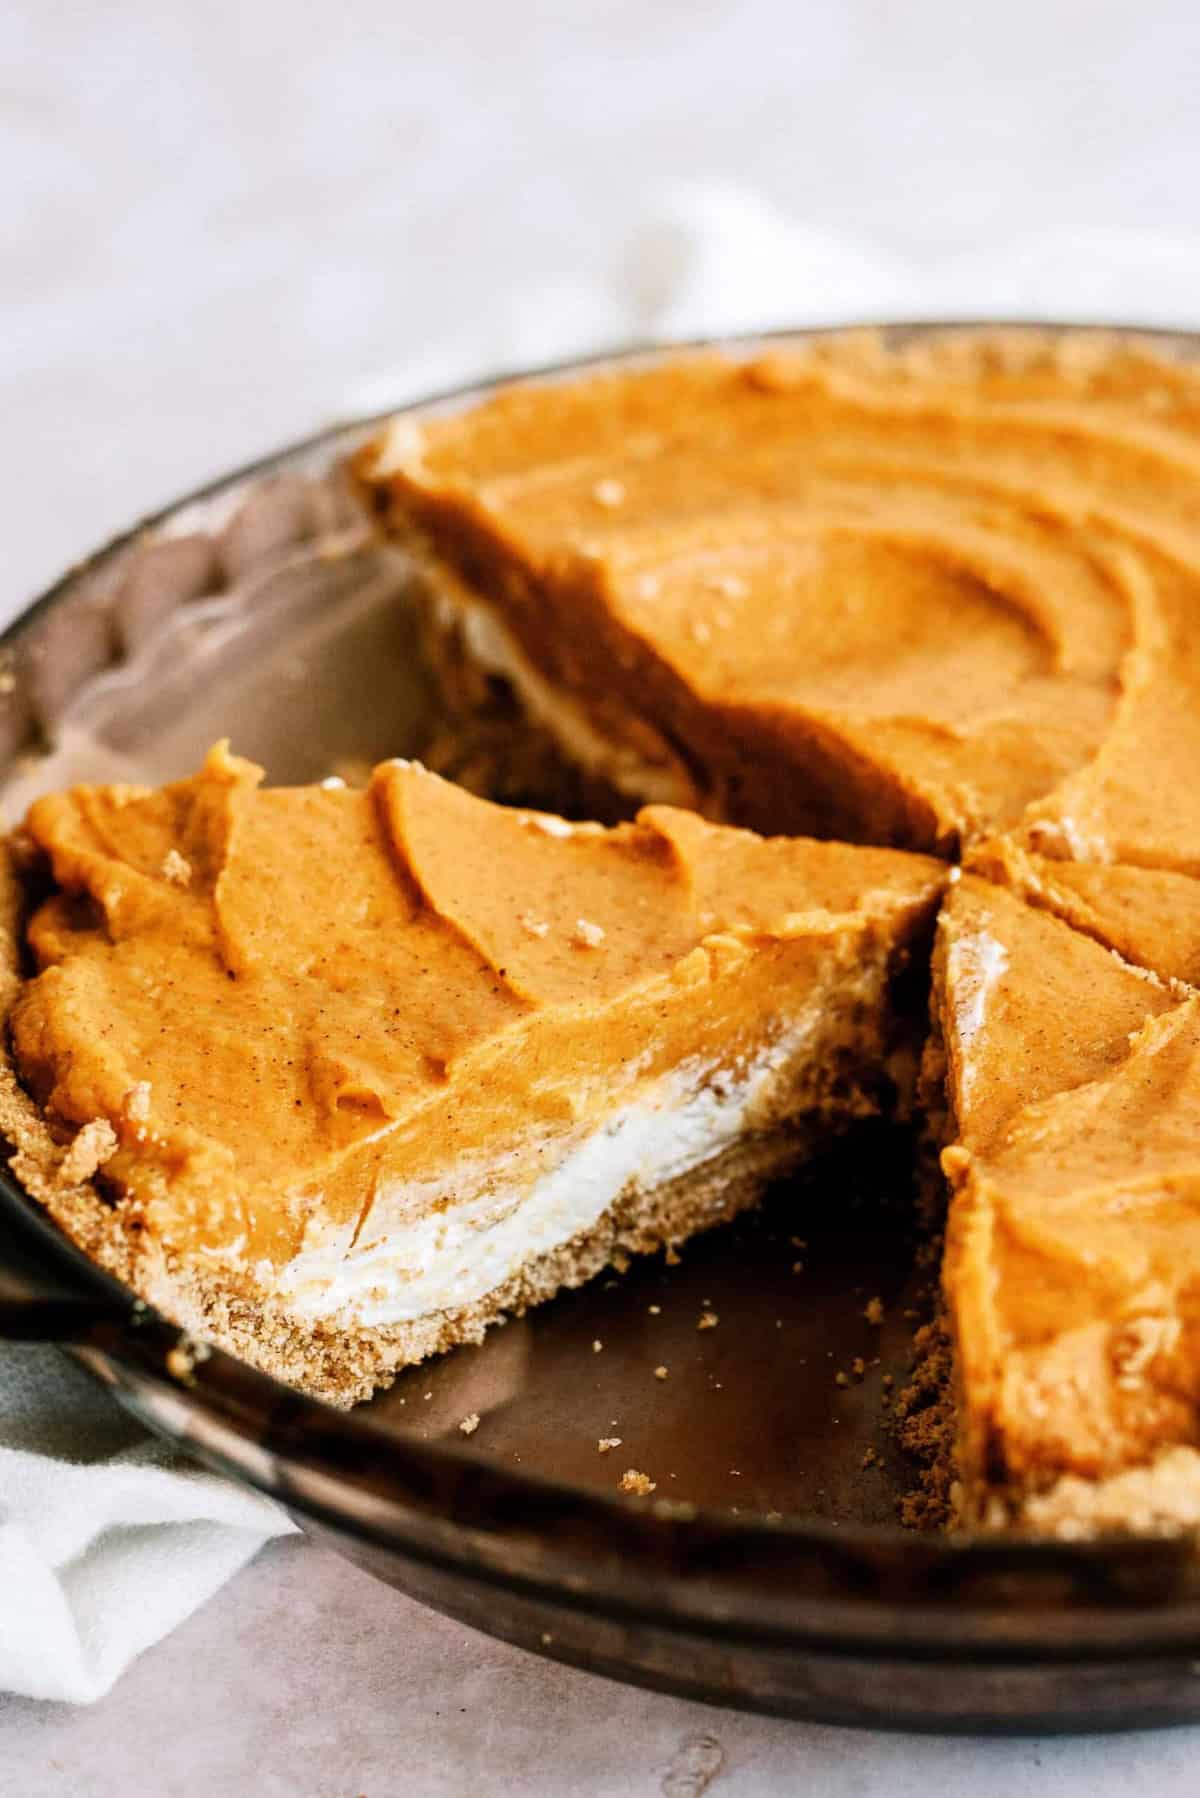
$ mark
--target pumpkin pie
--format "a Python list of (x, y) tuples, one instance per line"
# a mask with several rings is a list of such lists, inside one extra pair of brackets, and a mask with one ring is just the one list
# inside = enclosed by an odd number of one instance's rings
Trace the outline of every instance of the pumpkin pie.
[[(1200, 372), (1148, 343), (1100, 332), (976, 331), (910, 339), (852, 332), (743, 353), (665, 354), (568, 379), (507, 384), (479, 403), (398, 418), (356, 456), (357, 481), (406, 571), (443, 714), (428, 755), (457, 782), (386, 764), (365, 793), (263, 791), (254, 770), (217, 750), (196, 778), (164, 791), (80, 790), (34, 807), (13, 904), (42, 901), (12, 932), (6, 1121), (19, 1172), (79, 1238), (182, 1320), (309, 1388), (342, 1400), (612, 1260), (728, 1216), (821, 1137), (867, 1111), (906, 1111), (915, 1045), (924, 1040), (922, 1099), (950, 1195), (943, 1286), (955, 1357), (959, 1517), (1060, 1533), (1200, 1526), (1200, 601)], [(932, 971), (928, 1021), (913, 1020), (913, 989)]]
[(945, 1084), (952, 1144), (941, 1157), (952, 1190), (944, 1278), (956, 1343), (962, 1510), (972, 1522), (1022, 1521), (1066, 1535), (1119, 1525), (1200, 1524), (1200, 993), (1154, 975), (1006, 887), (969, 875), (953, 886), (939, 919), (929, 1062)]
[(752, 1203), (765, 1184), (856, 1118), (910, 1104), (923, 1026), (922, 980), (945, 867), (924, 857), (830, 843), (765, 839), (657, 805), (611, 830), (488, 803), (408, 762), (381, 765), (366, 788), (263, 789), (259, 769), (217, 746), (195, 777), (165, 788), (81, 787), (34, 804), (21, 837), (25, 890), (41, 896), (20, 930), (36, 973), (17, 975), (18, 933), (9, 933), (9, 1033), (14, 1064), (2, 1094), (16, 1172), (82, 1244), (180, 1323), (292, 1382), (341, 1403), (362, 1397), (401, 1366), (481, 1334), (488, 1324), (637, 1251), (674, 1243)]

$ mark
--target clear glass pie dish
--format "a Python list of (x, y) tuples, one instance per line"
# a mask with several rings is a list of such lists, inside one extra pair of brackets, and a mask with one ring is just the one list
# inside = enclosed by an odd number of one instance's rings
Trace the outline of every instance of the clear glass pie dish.
[[(734, 1705), (839, 1721), (936, 1728), (1096, 1728), (1200, 1717), (1200, 1579), (1190, 1538), (1114, 1538), (1088, 1543), (916, 1534), (895, 1523), (897, 1497), (910, 1477), (883, 1424), (882, 1383), (905, 1373), (920, 1273), (905, 1205), (910, 1148), (883, 1131), (850, 1167), (835, 1158), (777, 1194), (763, 1212), (696, 1242), (672, 1268), (655, 1259), (559, 1299), (471, 1348), (409, 1372), (370, 1404), (345, 1414), (290, 1390), (220, 1351), (194, 1356), (173, 1327), (84, 1258), (5, 1172), (0, 1178), (0, 1334), (60, 1342), (147, 1424), (210, 1463), (281, 1499), (301, 1524), (395, 1586), (483, 1630), (596, 1671)], [(399, 556), (380, 542), (352, 498), (341, 465), (372, 428), (370, 419), (336, 429), (191, 496), (100, 552), (30, 608), (0, 641), (0, 795), (10, 818), (38, 791), (78, 778), (166, 779), (191, 770), (214, 738), (228, 735), (276, 781), (304, 781), (411, 749), (428, 715)], [(616, 1490), (621, 1465), (650, 1469), (655, 1492), (634, 1500)], [(888, 1321), (881, 1335), (863, 1316), (868, 1297), (882, 1296)], [(794, 1232), (806, 1240), (804, 1280), (792, 1276)], [(859, 1357), (865, 1373), (847, 1385), (833, 1373)], [(697, 1334), (696, 1317), (712, 1307), (721, 1327)], [(468, 1441), (458, 1427), (473, 1412), (484, 1422)], [(597, 1453), (609, 1434), (622, 1438), (618, 1456)], [(649, 1378), (655, 1362), (671, 1362), (670, 1382)], [(461, 392), (425, 404), (455, 407), (473, 396)]]

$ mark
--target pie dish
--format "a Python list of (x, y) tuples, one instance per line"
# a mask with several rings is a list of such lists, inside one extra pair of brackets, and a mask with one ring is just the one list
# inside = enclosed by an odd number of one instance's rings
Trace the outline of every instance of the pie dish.
[[(184, 1333), (90, 1260), (0, 1168), (0, 1334), (58, 1340), (141, 1420), (203, 1461), (277, 1496), (305, 1528), (412, 1597), (545, 1656), (726, 1705), (891, 1728), (1089, 1730), (1185, 1720), (1197, 1715), (1200, 1591), (1191, 1533), (1038, 1539), (1022, 1528), (921, 1535), (890, 1522), (909, 1475), (876, 1430), (879, 1369), (848, 1390), (810, 1377), (819, 1359), (877, 1353), (902, 1382), (909, 1348), (907, 1236), (899, 1236), (909, 1152), (884, 1137), (878, 1179), (886, 1210), (844, 1216), (843, 1162), (686, 1248), (677, 1267), (650, 1256), (489, 1336), (483, 1347), (425, 1362), (379, 1399), (347, 1411), (331, 1408)], [(341, 476), (342, 461), (382, 429), (369, 419), (339, 426), (187, 497), (75, 568), (0, 638), (0, 721), (5, 819), (19, 820), (37, 795), (85, 782), (169, 783), (191, 776), (224, 732), (278, 784), (317, 783), (334, 768), (349, 777), (393, 754), (422, 755), (447, 721), (444, 703), (432, 704), (414, 653), (410, 560), (366, 529)], [(615, 1492), (623, 1457), (571, 1449), (596, 1405), (609, 1417), (642, 1405), (660, 1451), (632, 1456), (661, 1480), (648, 1500)], [(1056, 903), (1087, 883), (1089, 934), (1130, 924), (1120, 905), (1098, 906), (1080, 865), (1021, 848), (1025, 874), (1055, 862)], [(450, 720), (439, 745), (466, 780), (499, 761), (492, 714), (476, 734)], [(681, 1376), (695, 1353), (720, 1364), (739, 1435), (736, 1455), (708, 1397)], [(828, 336), (790, 333), (722, 346), (741, 362)], [(415, 421), (462, 411), (488, 397), (480, 388), (413, 405)], [(798, 1202), (811, 1210), (804, 1273), (792, 1274), (789, 1217)], [(888, 328), (889, 346), (945, 337), (946, 326)], [(696, 1335), (696, 1308), (720, 1292), (720, 1328)], [(877, 1291), (888, 1305), (881, 1332), (863, 1323), (860, 1307)], [(1162, 356), (1195, 356), (1186, 334), (1157, 334)], [(647, 367), (665, 352), (641, 352), (596, 366)], [(469, 1440), (457, 1426), (467, 1409), (486, 1413)], [(554, 809), (561, 800), (531, 786), (523, 801)], [(486, 1376), (502, 1403), (489, 1411), (476, 1383)], [(888, 1463), (858, 1471), (869, 1445)], [(668, 1382), (651, 1379), (657, 1360), (672, 1362)], [(537, 379), (577, 379), (579, 365)]]
[[(14, 931), (9, 1130), (27, 1186), (165, 1311), (288, 1378), (340, 1399), (633, 1250), (676, 1241), (752, 1200), (767, 1175), (864, 1110), (904, 1110), (914, 1035), (895, 971), (915, 958), (950, 869), (936, 945), (923, 1103), (953, 1189), (944, 1288), (956, 1357), (959, 1519), (1074, 1534), (1112, 1527), (1181, 1528), (1200, 1521), (1192, 1188), (1194, 877), (1200, 864), (1195, 622), (1197, 378), (1133, 340), (1000, 332), (925, 339), (900, 351), (858, 334), (758, 357), (688, 356), (572, 382), (508, 386), (475, 410), (399, 421), (359, 454), (358, 479), (417, 576), (427, 651), (442, 681), (437, 760), (489, 790), (610, 817), (650, 804), (614, 834), (525, 808), (504, 813), (415, 768), (381, 770), (367, 793), (262, 794), (221, 824), (224, 862), (204, 832), (251, 776), (217, 752), (194, 782), (156, 795), (98, 788), (40, 803), (17, 846), (26, 879), (53, 887), (26, 932), (41, 973), (21, 980)], [(553, 1199), (647, 1112), (649, 1148), (551, 1239), (521, 1232), (519, 1258), (463, 1272), (459, 1236), (488, 1239), (543, 1198), (534, 1163), (550, 1150)], [(598, 865), (639, 846), (640, 866), (733, 870), (691, 905), (681, 936), (659, 876), (643, 934), (628, 932), (628, 896), (584, 907)], [(602, 1006), (636, 1006), (660, 937), (671, 987), (652, 1036), (594, 1065), (593, 970), (625, 965)], [(393, 980), (343, 925), (362, 875), (364, 913), (442, 944), (433, 981)], [(398, 1091), (351, 1026), (388, 995), (388, 1017), (434, 1021), (418, 1052), (425, 1089)], [(275, 1017), (296, 1017), (291, 942), (306, 974), (346, 1001), (342, 1043), (309, 1027), (285, 1090)], [(218, 1038), (274, 1083), (269, 1107), (238, 1111), (201, 1146), (183, 1138), (183, 1119), (218, 1118), (233, 1081)], [(553, 1067), (581, 1065), (602, 1096), (538, 1110), (539, 1031), (550, 1028)], [(289, 806), (303, 826), (274, 834), (301, 849), (239, 883), (236, 848)], [(715, 1093), (731, 1108), (682, 1162), (669, 1124)], [(204, 1047), (182, 1081), (148, 1040), (161, 1015)], [(239, 1015), (242, 955), (270, 969), (272, 1012)], [(204, 913), (204, 980), (177, 980), (195, 901)], [(442, 1118), (403, 1148), (408, 1121), (441, 1103), (468, 1118), (461, 1143)], [(485, 1021), (464, 1049), (445, 992), (468, 993)], [(479, 896), (511, 866), (502, 935)], [(511, 1185), (477, 1151), (501, 1120)], [(407, 811), (438, 820), (413, 860)], [(763, 1126), (743, 1101), (768, 1069)], [(574, 1009), (578, 1034), (554, 1039), (555, 1007)], [(757, 999), (724, 1006), (722, 982), (742, 980)], [(421, 1260), (426, 1212), (437, 1221), (435, 1254)], [(705, 991), (689, 1014), (689, 966)]]

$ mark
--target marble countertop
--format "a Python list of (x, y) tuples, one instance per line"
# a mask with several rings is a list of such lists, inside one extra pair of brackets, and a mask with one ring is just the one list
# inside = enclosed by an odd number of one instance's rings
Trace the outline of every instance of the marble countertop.
[[(1200, 39), (1188, 0), (1137, 9), (1067, 0), (1014, 0), (966, 19), (952, 0), (924, 4), (598, 0), (569, 7), (540, 0), (444, 0), (434, 9), (352, 0), (316, 13), (275, 0), (184, 6), (177, 0), (99, 0), (85, 8), (18, 3), (0, 18), (0, 187), (5, 279), (0, 294), (5, 550), (0, 612), (5, 618), (79, 553), (178, 491), (349, 410), (394, 364), (419, 365), (421, 345), (466, 338), (536, 360), (544, 316), (519, 298), (628, 280), (626, 224), (652, 189), (701, 177), (745, 182), (811, 225), (861, 241), (908, 266), (1038, 229), (1195, 229)], [(295, 1540), (273, 1546), (190, 1622), (137, 1663), (108, 1698), (85, 1710), (0, 1698), (0, 1789), (27, 1798), (105, 1798), (128, 1791), (261, 1798), (677, 1793), (692, 1737), (712, 1736), (713, 1794), (969, 1794), (1193, 1793), (1200, 1731), (1088, 1741), (994, 1742), (868, 1735), (741, 1716), (627, 1689), (543, 1662), (425, 1612), (318, 1547)], [(637, 270), (647, 308), (663, 270)]]

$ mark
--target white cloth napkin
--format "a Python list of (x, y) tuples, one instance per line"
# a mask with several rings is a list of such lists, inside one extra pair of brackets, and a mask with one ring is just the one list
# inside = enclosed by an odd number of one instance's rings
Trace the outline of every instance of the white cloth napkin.
[(266, 1539), (296, 1527), (276, 1504), (184, 1460), (142, 1432), (91, 1379), (56, 1351), (32, 1345), (0, 1347), (0, 1688), (34, 1697), (87, 1703), (103, 1695), (133, 1658), (176, 1626), (250, 1559)]
[[(804, 226), (773, 211), (752, 193), (712, 184), (670, 191), (651, 202), (624, 244), (615, 246), (610, 280), (584, 283), (567, 274), (534, 293), (489, 300), (472, 335), (425, 346), (399, 364), (361, 377), (343, 369), (341, 414), (378, 409), (456, 381), (624, 342), (837, 321), (937, 317), (1055, 318), (1188, 326), (1200, 324), (1200, 242), (1136, 233), (1066, 232), (919, 268)], [(146, 1440), (99, 1389), (53, 1349), (0, 1346), (0, 1687), (32, 1696), (86, 1702), (102, 1695), (134, 1657), (184, 1619), (249, 1559), (265, 1539), (293, 1528), (275, 1505), (194, 1467)]]

